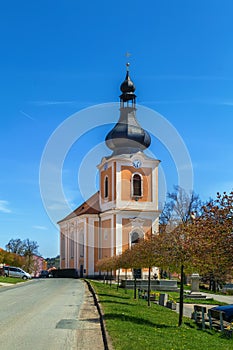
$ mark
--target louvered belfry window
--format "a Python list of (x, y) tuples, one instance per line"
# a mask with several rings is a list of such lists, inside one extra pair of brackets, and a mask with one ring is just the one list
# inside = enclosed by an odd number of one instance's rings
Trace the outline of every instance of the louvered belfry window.
[(108, 178), (106, 175), (104, 183), (104, 197), (107, 198), (108, 198)]
[(142, 196), (142, 183), (141, 176), (138, 174), (134, 174), (133, 177), (133, 196)]

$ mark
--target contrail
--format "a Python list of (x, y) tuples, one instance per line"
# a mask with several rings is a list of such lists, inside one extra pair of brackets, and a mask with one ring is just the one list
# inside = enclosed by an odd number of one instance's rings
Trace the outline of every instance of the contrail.
[(23, 111), (22, 110), (19, 112), (28, 118), (34, 121), (36, 120), (29, 115)]

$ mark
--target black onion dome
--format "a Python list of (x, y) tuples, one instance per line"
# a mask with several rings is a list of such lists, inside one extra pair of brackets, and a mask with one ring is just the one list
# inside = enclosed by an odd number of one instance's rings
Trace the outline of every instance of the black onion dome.
[(129, 75), (129, 63), (127, 63), (127, 70), (125, 79), (122, 83), (120, 87), (120, 89), (122, 93), (120, 97), (123, 102), (130, 101), (130, 100), (135, 101), (136, 96), (134, 93), (136, 89), (135, 85), (134, 84)]
[(130, 78), (129, 73), (129, 71), (127, 71), (125, 79), (122, 84), (121, 83), (120, 90), (123, 92), (121, 93), (131, 92), (135, 92), (136, 88), (134, 84)]
[(151, 140), (149, 133), (141, 127), (137, 121), (134, 112), (136, 111), (129, 111), (130, 107), (126, 107), (123, 111), (121, 109), (121, 114), (120, 118), (118, 122), (110, 132), (106, 136), (105, 140), (107, 147), (111, 149), (115, 154), (130, 154), (135, 153), (139, 151), (143, 151), (150, 146)]
[[(144, 150), (150, 146), (151, 140), (149, 133), (141, 127), (136, 118), (136, 114), (135, 101), (136, 96), (134, 95), (135, 87), (129, 76), (129, 72), (127, 68), (126, 77), (120, 88), (122, 92), (121, 99), (122, 104), (120, 110), (120, 117), (117, 123), (110, 132), (106, 136), (105, 140), (107, 147), (113, 150), (114, 154), (129, 154)], [(132, 105), (129, 106), (128, 101), (132, 100)]]

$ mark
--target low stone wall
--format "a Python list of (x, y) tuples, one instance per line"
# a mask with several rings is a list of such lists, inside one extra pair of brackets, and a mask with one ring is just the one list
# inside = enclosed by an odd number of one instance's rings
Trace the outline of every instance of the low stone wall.
[[(151, 280), (150, 282), (150, 286), (151, 290), (160, 291), (177, 291), (178, 289), (176, 280)], [(125, 280), (126, 279), (121, 279), (121, 282), (120, 287), (128, 289), (133, 289), (134, 287), (134, 280), (129, 279)], [(148, 287), (148, 280), (137, 279), (137, 288), (143, 289), (147, 289)]]

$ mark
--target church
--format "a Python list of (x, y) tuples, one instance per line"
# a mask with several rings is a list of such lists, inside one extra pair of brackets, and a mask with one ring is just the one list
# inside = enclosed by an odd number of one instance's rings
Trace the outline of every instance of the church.
[[(77, 268), (80, 277), (98, 277), (100, 273), (96, 266), (98, 260), (120, 254), (143, 238), (148, 238), (152, 235), (157, 233), (160, 213), (158, 206), (158, 168), (160, 161), (148, 156), (144, 152), (151, 144), (150, 134), (139, 125), (136, 115), (136, 103), (135, 86), (129, 75), (129, 64), (126, 64), (126, 76), (120, 87), (121, 92), (119, 106), (120, 115), (118, 121), (111, 131), (105, 136), (105, 143), (112, 152), (110, 156), (103, 157), (97, 166), (99, 173), (99, 190), (67, 216), (58, 222), (60, 229), (60, 268)], [(139, 278), (147, 278), (147, 271), (143, 269), (140, 273)]]

